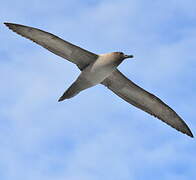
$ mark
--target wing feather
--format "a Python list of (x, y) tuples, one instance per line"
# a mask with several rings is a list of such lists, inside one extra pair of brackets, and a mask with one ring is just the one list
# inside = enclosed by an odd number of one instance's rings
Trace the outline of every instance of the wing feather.
[[(193, 135), (189, 128), (179, 115), (172, 109), (162, 101), (154, 95), (146, 91), (125, 77), (121, 72), (117, 70), (111, 75), (105, 79), (102, 83), (117, 95), (129, 103), (146, 112), (156, 117), (174, 128), (179, 131), (186, 134), (191, 137), (193, 137)], [(98, 55), (81, 48), (66, 41), (52, 34), (39, 29), (17, 24), (9, 23), (5, 23), (5, 25), (18, 34), (29, 39), (47, 49), (57, 55), (68, 60), (73, 63), (77, 65), (80, 70), (82, 70), (97, 59)]]
[(66, 59), (75, 64), (82, 70), (83, 69), (92, 62), (94, 62), (98, 57), (99, 56), (95, 54), (79, 47), (68, 42), (48, 32), (35, 28), (17, 24), (11, 23), (4, 23), (8, 28), (20, 35), (26, 38), (31, 40), (36, 43), (47, 49), (53, 53), (65, 59)]
[(117, 70), (111, 75), (102, 82), (102, 84), (109, 88), (112, 91), (117, 95), (129, 103), (146, 112), (156, 117), (174, 128), (179, 131), (186, 134), (191, 137), (193, 137), (193, 135), (190, 129), (178, 114), (166, 104), (157, 97), (154, 95), (146, 91), (134, 83), (124, 76), (121, 72)]

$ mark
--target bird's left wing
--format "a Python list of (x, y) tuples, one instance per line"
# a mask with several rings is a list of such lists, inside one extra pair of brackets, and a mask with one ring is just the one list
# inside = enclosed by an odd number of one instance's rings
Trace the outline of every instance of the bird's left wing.
[(98, 55), (95, 54), (79, 47), (68, 42), (48, 32), (35, 28), (17, 24), (11, 23), (4, 23), (8, 28), (20, 35), (29, 39), (47, 49), (57, 55), (70, 61), (78, 66), (81, 70), (83, 69), (98, 58)]
[(125, 77), (120, 71), (117, 70), (114, 72), (102, 82), (102, 84), (109, 88), (112, 91), (117, 95), (129, 103), (150, 114), (158, 118), (164, 122), (171, 126), (177, 130), (188, 135), (188, 136), (193, 137), (193, 135), (191, 131), (184, 121), (180, 118), (178, 114), (162, 101), (154, 95), (146, 91)]

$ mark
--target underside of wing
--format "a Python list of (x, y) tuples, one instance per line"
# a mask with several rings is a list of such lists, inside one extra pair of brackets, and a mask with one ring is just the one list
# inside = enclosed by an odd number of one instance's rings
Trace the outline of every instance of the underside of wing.
[(140, 87), (135, 84), (124, 76), (121, 72), (117, 70), (111, 75), (102, 82), (102, 84), (109, 88), (111, 90), (117, 95), (129, 103), (152, 115), (158, 118), (164, 122), (171, 126), (177, 130), (188, 135), (188, 136), (193, 137), (193, 135), (190, 130), (189, 128), (184, 121), (180, 118), (178, 114), (162, 101), (154, 95), (146, 91)]
[[(181, 132), (193, 137), (193, 135), (188, 127), (185, 123), (178, 115), (178, 114), (167, 105), (158, 98), (152, 94), (151, 94), (135, 84), (124, 76), (121, 72), (117, 70), (117, 71), (113, 72), (109, 77), (105, 79), (102, 83), (116, 94), (129, 103), (152, 115), (153, 115), (166, 123)], [(52, 52), (57, 55), (70, 61), (78, 66), (80, 70), (82, 70), (91, 63), (95, 61), (99, 56), (79, 47), (72, 44), (52, 34), (38, 29), (22, 25), (10, 23), (5, 23), (5, 25), (18, 34), (31, 40)]]
[(81, 70), (85, 68), (86, 66), (95, 61), (98, 57), (99, 56), (79, 47), (72, 44), (50, 33), (34, 28), (22, 25), (10, 23), (4, 23), (8, 28), (20, 35), (29, 39), (47, 49), (57, 55), (70, 61), (78, 66)]

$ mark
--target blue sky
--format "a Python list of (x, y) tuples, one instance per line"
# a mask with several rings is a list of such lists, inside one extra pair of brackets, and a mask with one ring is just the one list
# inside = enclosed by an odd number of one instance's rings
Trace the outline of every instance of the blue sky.
[(51, 1), (41, 0), (28, 1), (20, 0), (16, 1), (9, 0), (1, 2), (0, 11), (1, 22), (0, 29), (0, 75), (1, 79), (0, 100), (0, 180), (7, 180), (54, 180), (98, 180), (102, 179), (113, 180), (139, 180), (148, 179), (171, 180), (175, 179), (182, 180), (196, 179), (195, 169), (196, 163), (196, 141), (176, 131), (155, 118), (128, 104), (101, 85), (88, 89), (72, 99), (60, 103), (56, 101), (76, 78), (79, 74), (79, 70), (74, 65), (10, 31), (4, 26), (2, 22), (12, 22), (36, 27), (53, 33), (71, 42), (96, 53), (104, 53), (119, 50), (126, 53), (134, 54), (135, 58), (120, 65), (119, 69), (132, 80), (147, 90), (155, 94), (173, 108), (185, 120), (192, 130), (193, 134), (196, 134), (195, 127), (196, 77), (195, 73), (196, 65), (196, 26), (195, 1), (191, 0), (184, 1), (180, 0), (101, 0), (85, 1), (79, 0), (65, 1), (61, 0)]

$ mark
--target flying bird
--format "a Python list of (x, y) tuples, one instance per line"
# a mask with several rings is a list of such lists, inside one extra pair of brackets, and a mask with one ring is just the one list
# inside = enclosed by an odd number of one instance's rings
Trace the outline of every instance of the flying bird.
[(105, 86), (127, 102), (148, 113), (156, 117), (169, 125), (179, 131), (193, 138), (193, 134), (187, 125), (179, 115), (171, 108), (157, 97), (143, 89), (134, 83), (126, 77), (117, 69), (118, 65), (122, 63), (126, 59), (133, 58), (133, 55), (126, 55), (121, 52), (115, 52), (104, 54), (99, 55), (88, 51), (70, 43), (52, 34), (39, 29), (22, 25), (11, 23), (4, 23), (8, 28), (20, 35), (29, 39), (47, 49), (53, 53), (75, 64), (82, 71), (76, 80), (65, 92), (60, 98), (59, 101), (71, 98), (75, 96), (82, 91), (98, 84), (101, 84)]

